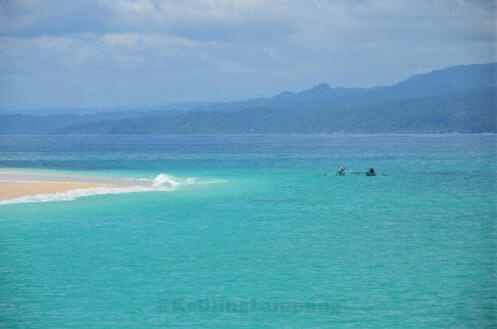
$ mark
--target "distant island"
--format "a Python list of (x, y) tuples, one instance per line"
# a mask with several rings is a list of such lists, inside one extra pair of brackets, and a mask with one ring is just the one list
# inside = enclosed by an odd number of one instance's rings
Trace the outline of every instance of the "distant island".
[(497, 87), (497, 63), (485, 64), (462, 65), (413, 76), (394, 85), (370, 88), (331, 88), (326, 83), (298, 93), (284, 92), (272, 98), (253, 99), (245, 101), (207, 104), (149, 111), (130, 110), (119, 112), (78, 115), (73, 113), (44, 115), (10, 113), (0, 115), (0, 135), (24, 134), (30, 135), (50, 134), (73, 135), (124, 134), (256, 134), (279, 133), (285, 134), (300, 133), (391, 133), (407, 132), (420, 133), (434, 132), (447, 133), (474, 133), (497, 132), (496, 121)]

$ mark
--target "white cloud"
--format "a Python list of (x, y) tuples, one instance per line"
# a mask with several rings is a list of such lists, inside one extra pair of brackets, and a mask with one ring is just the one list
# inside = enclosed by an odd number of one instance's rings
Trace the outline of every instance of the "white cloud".
[(101, 53), (92, 47), (84, 46), (85, 47), (80, 47), (76, 49), (70, 54), (61, 58), (61, 61), (65, 64), (73, 66), (79, 66), (83, 64), (87, 64), (89, 62), (94, 61), (101, 58)]
[[(495, 6), (482, 1), (335, 0), (276, 0), (272, 1), (254, 0), (134, 0), (52, 0), (48, 1), (4, 0), (0, 5), (0, 73), (4, 81), (14, 77), (8, 93), (0, 89), (0, 101), (14, 104), (24, 98), (15, 95), (23, 90), (22, 80), (46, 89), (63, 90), (83, 93), (90, 85), (111, 88), (106, 95), (95, 93), (112, 102), (112, 92), (126, 90), (131, 100), (134, 88), (150, 88), (147, 92), (150, 101), (164, 100), (237, 98), (270, 95), (285, 89), (296, 90), (306, 88), (320, 82), (346, 86), (368, 86), (393, 83), (413, 73), (453, 65), (497, 61)], [(54, 91), (69, 104), (72, 99)], [(45, 81), (54, 81), (52, 86)], [(99, 102), (88, 98), (88, 102)]]
[(52, 50), (59, 51), (67, 51), (71, 47), (72, 43), (72, 39), (68, 37), (55, 37), (44, 35), (43, 36), (34, 38), (30, 40), (31, 45), (35, 47), (48, 48)]
[(113, 33), (109, 34), (105, 34), (102, 39), (105, 44), (109, 46), (124, 46), (128, 47), (133, 48), (137, 46), (139, 42), (148, 42), (149, 38), (146, 35), (138, 33)]

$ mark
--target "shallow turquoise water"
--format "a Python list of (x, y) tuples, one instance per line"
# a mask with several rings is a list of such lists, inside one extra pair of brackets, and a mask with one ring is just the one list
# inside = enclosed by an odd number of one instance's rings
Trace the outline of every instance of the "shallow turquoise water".
[[(30, 168), (119, 177), (150, 178), (162, 172), (184, 178), (219, 179), (223, 182), (185, 186), (170, 192), (149, 192), (86, 197), (72, 201), (20, 204), (0, 206), (0, 327), (58, 328), (119, 327), (145, 328), (158, 327), (191, 328), (457, 328), (490, 328), (496, 326), (497, 184), (497, 135), (391, 135), (275, 136), (204, 136), (0, 137), (0, 167), (5, 168)], [(344, 164), (349, 172), (373, 167), (389, 176), (324, 176)], [(317, 310), (296, 307), (300, 303), (329, 307)], [(230, 311), (218, 305), (231, 305)]]

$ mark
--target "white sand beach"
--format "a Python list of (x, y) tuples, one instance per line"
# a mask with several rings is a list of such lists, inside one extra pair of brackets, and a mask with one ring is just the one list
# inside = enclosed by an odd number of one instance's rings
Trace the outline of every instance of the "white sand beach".
[(24, 171), (0, 171), (0, 201), (9, 200), (29, 196), (43, 194), (65, 193), (66, 192), (79, 189), (110, 188), (120, 188), (133, 185), (132, 183), (122, 179), (105, 178), (93, 176), (89, 176), (65, 174), (48, 173)]
[(16, 181), (6, 182), (2, 181), (0, 184), (0, 201), (9, 200), (26, 196), (41, 194), (46, 194), (61, 193), (77, 189), (83, 189), (105, 187), (111, 187), (108, 185), (104, 185), (75, 182), (62, 182), (40, 181), (34, 181), (28, 182), (24, 181), (20, 182)]

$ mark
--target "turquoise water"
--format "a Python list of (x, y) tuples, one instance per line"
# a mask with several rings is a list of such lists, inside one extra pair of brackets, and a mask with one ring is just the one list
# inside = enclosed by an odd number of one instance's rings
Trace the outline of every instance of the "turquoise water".
[[(497, 326), (496, 228), (497, 210), (497, 135), (351, 135), (275, 136), (218, 136), (0, 137), (0, 168), (48, 170), (125, 178), (152, 178), (162, 172), (180, 178), (215, 179), (215, 183), (180, 186), (174, 191), (91, 196), (69, 201), (0, 205), (0, 327), (13, 328), (162, 328), (491, 328)], [(388, 176), (367, 177), (362, 175), (334, 176), (335, 170), (343, 164), (349, 172), (373, 167)]]

